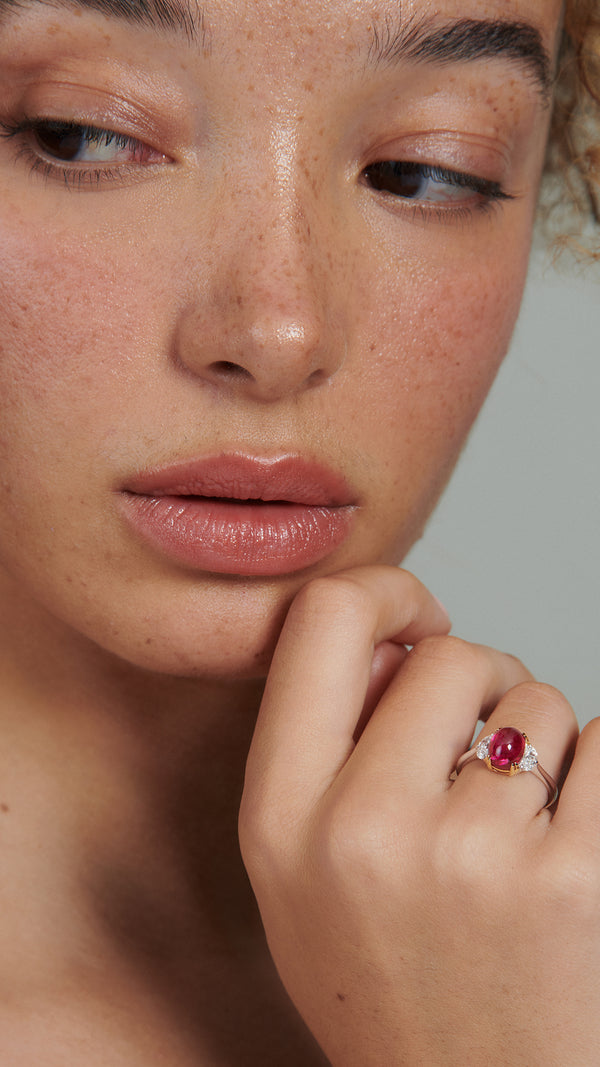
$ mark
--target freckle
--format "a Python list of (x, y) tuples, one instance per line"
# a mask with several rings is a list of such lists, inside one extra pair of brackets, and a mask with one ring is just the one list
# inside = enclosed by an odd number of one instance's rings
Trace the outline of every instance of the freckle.
[(0, 811), (3, 813), (9, 813), (10, 809), (8, 805), (8, 804), (4, 803), (4, 802), (0, 804)]
[(303, 87), (306, 91), (311, 92), (313, 91), (314, 87), (313, 83), (311, 81), (308, 81), (304, 82)]

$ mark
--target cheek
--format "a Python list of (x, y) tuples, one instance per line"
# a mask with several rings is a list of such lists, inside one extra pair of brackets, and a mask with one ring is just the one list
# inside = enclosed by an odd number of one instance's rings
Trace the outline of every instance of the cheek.
[[(3, 400), (0, 418), (0, 581), (30, 592), (55, 615), (71, 621), (81, 630), (110, 643), (117, 599), (132, 579), (126, 567), (120, 528), (111, 510), (112, 493), (125, 461), (131, 466), (143, 427), (154, 433), (157, 423), (148, 412), (147, 389), (156, 391), (157, 353), (165, 352), (165, 341), (151, 315), (159, 294), (148, 264), (129, 240), (105, 237), (88, 243), (72, 234), (4, 223), (0, 227), (0, 394)], [(135, 428), (129, 430), (131, 411)]]
[(66, 544), (75, 564), (85, 522), (100, 524), (103, 516), (93, 515), (93, 494), (106, 487), (111, 473), (102, 462), (102, 455), (117, 453), (128, 404), (134, 400), (136, 384), (130, 365), (135, 346), (135, 321), (143, 317), (141, 308), (132, 307), (126, 280), (136, 276), (126, 263), (111, 263), (109, 251), (100, 241), (91, 248), (71, 235), (32, 233), (32, 226), (2, 225), (2, 256), (0, 262), (0, 393), (3, 399), (0, 421), (0, 553), (9, 570), (27, 558), (44, 563), (44, 572), (58, 568), (60, 548)]
[(527, 263), (526, 244), (521, 254), (499, 257), (478, 256), (476, 273), (463, 263), (429, 265), (404, 271), (401, 281), (386, 277), (365, 310), (366, 329), (362, 346), (370, 358), (364, 360), (361, 387), (349, 401), (356, 438), (361, 433), (364, 450), (372, 459), (373, 483), (379, 486), (378, 519), (392, 549), (390, 559), (400, 559), (420, 533), (450, 474), (509, 345), (520, 304)]
[(371, 308), (369, 320), (370, 335), (368, 346), (374, 355), (366, 369), (370, 389), (377, 397), (380, 417), (390, 432), (402, 432), (426, 439), (430, 448), (442, 441), (451, 450), (455, 441), (461, 442), (479, 409), (507, 350), (520, 305), (527, 265), (525, 247), (521, 256), (500, 256), (493, 262), (478, 254), (476, 272), (462, 261), (437, 263), (435, 267), (413, 268), (405, 273), (400, 285), (388, 282), (379, 290), (377, 305)]
[(117, 428), (133, 384), (131, 370), (136, 324), (144, 315), (132, 302), (132, 293), (127, 291), (128, 280), (136, 275), (130, 263), (111, 263), (110, 250), (100, 244), (92, 248), (68, 235), (54, 234), (32, 238), (31, 227), (7, 229), (5, 225), (1, 236), (3, 245), (0, 266), (0, 387), (4, 400), (0, 431), (3, 467), (8, 463), (27, 462), (37, 452), (38, 470), (44, 467), (41, 454), (65, 464), (65, 444), (76, 442), (69, 462), (76, 460), (78, 450), (94, 428), (100, 443)]

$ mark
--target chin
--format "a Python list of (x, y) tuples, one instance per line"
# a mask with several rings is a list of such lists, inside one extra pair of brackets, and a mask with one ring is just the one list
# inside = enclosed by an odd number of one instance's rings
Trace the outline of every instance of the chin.
[(101, 603), (92, 617), (67, 620), (100, 650), (135, 668), (169, 676), (212, 680), (216, 682), (259, 680), (266, 677), (281, 628), (295, 591), (245, 582), (217, 583), (220, 588), (179, 590), (177, 595), (146, 589), (141, 597), (132, 597), (116, 611), (103, 613)]
[(241, 641), (236, 634), (225, 642), (216, 635), (196, 645), (184, 640), (175, 642), (168, 636), (159, 633), (139, 646), (129, 644), (125, 647), (119, 643), (107, 649), (134, 668), (171, 677), (202, 680), (218, 683), (266, 680), (280, 628), (273, 632), (273, 627), (266, 627), (264, 632), (246, 633)]

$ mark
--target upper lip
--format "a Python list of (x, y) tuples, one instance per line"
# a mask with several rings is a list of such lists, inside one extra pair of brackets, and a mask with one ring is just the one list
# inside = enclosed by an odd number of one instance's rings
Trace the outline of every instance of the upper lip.
[(310, 506), (344, 507), (354, 503), (353, 495), (345, 477), (322, 463), (292, 453), (274, 457), (256, 457), (238, 453), (224, 453), (191, 460), (184, 460), (136, 474), (126, 484), (125, 489), (138, 495), (161, 496), (194, 496), (237, 500), (278, 501)]

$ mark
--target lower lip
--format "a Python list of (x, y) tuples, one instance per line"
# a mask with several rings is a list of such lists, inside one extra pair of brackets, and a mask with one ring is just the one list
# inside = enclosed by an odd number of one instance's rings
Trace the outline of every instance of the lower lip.
[(275, 576), (294, 572), (315, 564), (337, 548), (346, 538), (354, 509), (350, 507), (335, 507), (273, 502), (264, 503), (228, 501), (200, 497), (156, 496), (128, 493), (123, 495), (126, 516), (131, 526), (148, 542), (167, 556), (193, 568), (215, 573), (252, 576)]

